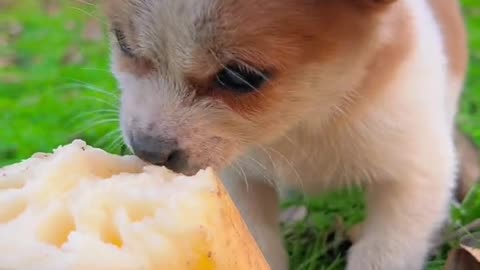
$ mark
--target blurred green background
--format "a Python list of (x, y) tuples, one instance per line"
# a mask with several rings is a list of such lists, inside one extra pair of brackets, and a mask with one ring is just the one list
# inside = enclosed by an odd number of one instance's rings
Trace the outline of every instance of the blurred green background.
[(107, 27), (96, 6), (85, 1), (45, 0), (22, 0), (18, 1), (0, 0), (0, 161), (0, 165), (17, 161), (30, 156), (35, 151), (50, 151), (53, 147), (71, 142), (72, 138), (81, 138), (99, 146), (108, 147), (112, 140), (118, 138), (117, 133), (102, 139), (109, 132), (117, 127), (116, 116), (116, 85), (109, 71), (109, 44), (106, 33)]
[[(61, 144), (66, 144), (75, 138), (81, 138), (91, 144), (118, 153), (122, 144), (118, 129), (116, 84), (109, 71), (109, 42), (106, 36), (106, 24), (93, 0), (0, 0), (0, 166), (16, 162), (40, 151), (47, 152)], [(320, 198), (300, 199), (287, 202), (286, 206), (296, 205), (307, 208), (309, 221), (288, 226), (284, 229), (292, 261), (292, 269), (339, 269), (344, 262), (344, 242), (334, 237), (339, 230), (338, 220), (350, 224), (361, 219), (362, 205), (357, 193), (338, 198), (339, 194), (330, 194)], [(458, 120), (462, 129), (466, 132), (480, 145), (480, 0), (463, 0), (463, 5), (469, 33), (470, 45), (470, 66), (468, 80)], [(468, 202), (453, 210), (454, 226), (464, 226), (480, 216), (480, 196), (472, 196)], [(442, 269), (446, 252), (441, 253), (432, 260), (428, 269)], [(445, 243), (447, 250), (455, 244)]]

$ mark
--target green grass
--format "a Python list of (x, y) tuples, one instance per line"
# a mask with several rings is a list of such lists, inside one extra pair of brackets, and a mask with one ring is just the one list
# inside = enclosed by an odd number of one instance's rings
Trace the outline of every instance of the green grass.
[[(68, 143), (74, 138), (82, 138), (95, 145), (117, 152), (119, 146), (116, 117), (116, 97), (98, 89), (104, 89), (116, 94), (116, 84), (109, 72), (108, 41), (105, 36), (90, 38), (85, 35), (86, 24), (94, 23), (103, 24), (94, 6), (77, 1), (57, 0), (49, 7), (46, 0), (2, 0), (0, 6), (0, 91), (0, 166), (19, 161), (38, 151), (49, 151), (60, 144)], [(363, 218), (364, 208), (361, 192), (353, 191), (329, 194), (318, 198), (294, 198), (285, 203), (285, 207), (295, 205), (303, 205), (310, 211), (304, 221), (284, 227), (293, 270), (341, 270), (348, 244), (345, 240), (345, 231)], [(466, 90), (458, 118), (461, 127), (480, 145), (480, 2), (476, 0), (463, 0), (470, 38), (471, 64)], [(452, 216), (457, 227), (463, 226), (480, 216), (480, 192), (475, 191), (463, 205), (453, 209)], [(455, 241), (446, 244), (439, 254), (429, 262), (428, 270), (441, 270), (444, 263), (445, 252)]]
[[(49, 16), (47, 8), (41, 4), (47, 1), (23, 0), (14, 2), (8, 7), (8, 12), (3, 12), (0, 16), (0, 39), (8, 44), (5, 50), (0, 45), (0, 61), (9, 62), (5, 67), (1, 67), (0, 78), (0, 164), (11, 163), (27, 157), (34, 151), (48, 151), (57, 145), (66, 143), (75, 137), (81, 137), (93, 143), (105, 133), (113, 125), (97, 126), (90, 129), (86, 121), (97, 118), (95, 114), (85, 115), (85, 112), (102, 109), (113, 109), (116, 99), (88, 88), (95, 87), (101, 89), (116, 89), (115, 83), (108, 71), (108, 42), (106, 38), (88, 41), (83, 34), (86, 22), (100, 20), (88, 14), (94, 8), (87, 5), (75, 4), (75, 1), (59, 1), (59, 15)], [(105, 119), (105, 114), (101, 114), (101, 119)], [(94, 100), (103, 99), (105, 103)]]

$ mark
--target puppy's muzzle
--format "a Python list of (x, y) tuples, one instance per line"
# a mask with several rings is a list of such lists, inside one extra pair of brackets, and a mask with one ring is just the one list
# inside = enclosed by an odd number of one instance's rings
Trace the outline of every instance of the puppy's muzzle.
[(179, 148), (178, 143), (176, 139), (156, 137), (141, 134), (130, 137), (130, 141), (131, 147), (135, 155), (136, 155), (141, 159), (149, 163), (160, 166), (164, 166), (173, 171), (179, 173), (184, 173), (188, 168), (188, 158), (185, 151)]

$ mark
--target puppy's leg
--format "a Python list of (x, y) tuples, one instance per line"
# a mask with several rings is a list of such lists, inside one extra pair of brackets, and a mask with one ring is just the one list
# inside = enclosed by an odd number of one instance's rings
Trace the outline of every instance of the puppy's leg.
[(243, 176), (238, 176), (237, 173), (228, 170), (222, 174), (223, 180), (232, 198), (235, 202), (247, 224), (251, 232), (255, 238), (271, 267), (272, 270), (288, 270), (288, 259), (279, 225), (279, 201), (277, 192), (270, 184), (247, 177), (247, 185)]
[[(402, 169), (404, 173), (399, 173), (393, 180), (373, 184), (368, 189), (368, 217), (364, 224), (361, 236), (351, 249), (348, 260), (347, 270), (422, 270), (435, 236), (448, 217), (448, 212), (454, 179), (454, 159), (448, 151), (432, 151), (429, 158), (424, 159), (419, 163), (418, 159), (411, 163), (417, 165)], [(410, 153), (414, 158), (416, 153)]]
[(480, 155), (479, 151), (471, 139), (464, 134), (457, 128), (456, 130), (455, 137), (456, 146), (460, 162), (459, 174), (457, 179), (458, 183), (457, 192), (457, 200), (461, 201), (465, 198), (467, 194), (471, 189), (480, 179)]

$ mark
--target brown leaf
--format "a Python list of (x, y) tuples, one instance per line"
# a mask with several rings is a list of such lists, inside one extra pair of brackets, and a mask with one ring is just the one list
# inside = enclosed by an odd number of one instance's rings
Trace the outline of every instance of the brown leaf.
[(62, 60), (62, 63), (68, 65), (76, 65), (80, 64), (84, 62), (84, 57), (80, 50), (81, 49), (75, 48), (77, 47), (73, 47), (69, 49), (68, 49)]
[(480, 264), (470, 253), (463, 249), (458, 249), (450, 252), (444, 270), (480, 270)]
[(461, 245), (463, 249), (471, 254), (471, 256), (472, 256), (478, 261), (476, 262), (480, 262), (480, 250), (475, 248), (472, 248), (467, 246)]
[(475, 234), (470, 234), (465, 237), (461, 240), (461, 246), (464, 250), (468, 252), (480, 263), (480, 233), (473, 233)]
[(12, 57), (6, 57), (8, 56), (4, 57), (0, 56), (0, 68), (4, 68), (9, 67), (15, 65), (15, 59)]
[(480, 243), (479, 239), (480, 235), (478, 232), (474, 234), (469, 234), (461, 240), (459, 248), (450, 252), (446, 263), (445, 270), (480, 270)]
[(17, 84), (21, 82), (21, 81), (25, 79), (15, 74), (6, 74), (8, 75), (4, 75), (0, 76), (0, 82), (4, 84)]
[(10, 0), (0, 0), (0, 10), (6, 10), (12, 7), (15, 2), (16, 1)]
[(67, 21), (64, 26), (65, 30), (69, 31), (73, 31), (75, 29), (76, 25), (75, 21)]
[(55, 16), (59, 14), (61, 10), (60, 3), (58, 0), (43, 0), (42, 2), (42, 6), (48, 15), (49, 16)]
[(8, 33), (9, 33), (11, 37), (17, 37), (22, 33), (24, 28), (23, 27), (20, 23), (16, 22), (15, 23), (11, 23), (8, 27)]
[(8, 43), (8, 40), (6, 36), (2, 35), (0, 35), (0, 47), (7, 47)]
[(102, 40), (103, 36), (103, 32), (102, 25), (98, 19), (92, 19), (87, 22), (84, 29), (83, 36), (85, 40), (90, 41), (98, 41)]

